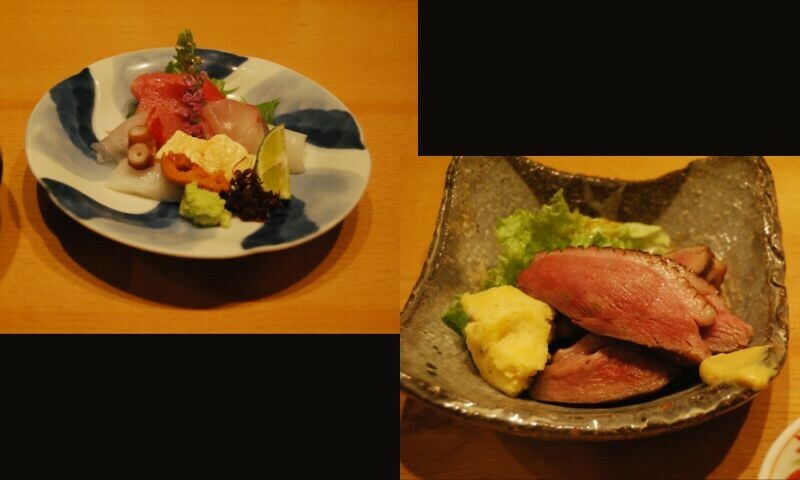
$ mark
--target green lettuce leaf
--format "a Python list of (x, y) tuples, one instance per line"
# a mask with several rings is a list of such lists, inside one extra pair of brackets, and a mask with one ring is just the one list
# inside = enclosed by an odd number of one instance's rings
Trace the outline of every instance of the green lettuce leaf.
[(526, 267), (536, 253), (572, 247), (587, 247), (592, 246), (642, 250), (651, 253), (666, 253), (670, 244), (670, 239), (660, 226), (631, 222), (622, 223), (601, 218), (594, 218), (581, 214), (577, 209), (571, 211), (564, 198), (563, 191), (559, 189), (549, 202), (536, 211), (518, 209), (508, 216), (497, 220), (496, 235), (501, 252), (498, 264), (490, 270), (485, 284), (486, 288), (508, 284), (515, 285), (517, 274)]
[(462, 336), (464, 336), (464, 329), (469, 321), (469, 318), (464, 309), (460, 301), (461, 296), (459, 295), (454, 301), (443, 316), (442, 319), (445, 324)]

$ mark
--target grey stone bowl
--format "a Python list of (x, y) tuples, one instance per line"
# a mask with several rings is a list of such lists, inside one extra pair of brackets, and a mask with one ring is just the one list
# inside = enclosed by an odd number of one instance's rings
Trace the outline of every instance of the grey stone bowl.
[(551, 439), (604, 440), (636, 438), (655, 435), (696, 425), (749, 402), (758, 392), (730, 385), (706, 386), (695, 378), (678, 390), (638, 403), (600, 408), (581, 408), (553, 405), (522, 398), (510, 398), (491, 388), (479, 375), (461, 338), (442, 323), (440, 318), (456, 294), (478, 290), (487, 270), (497, 260), (498, 250), (494, 236), (495, 220), (521, 207), (537, 208), (562, 187), (569, 205), (587, 214), (618, 220), (661, 224), (669, 233), (675, 246), (708, 245), (729, 267), (722, 293), (736, 313), (755, 328), (751, 345), (771, 345), (770, 359), (780, 370), (786, 357), (788, 338), (788, 311), (784, 281), (785, 265), (773, 180), (766, 162), (761, 157), (713, 157), (692, 162), (685, 168), (650, 181), (627, 181), (599, 178), (559, 172), (521, 157), (454, 157), (447, 172), (445, 192), (428, 258), (401, 315), (400, 362), (400, 386), (407, 393), (427, 403), (486, 426), (516, 434)]

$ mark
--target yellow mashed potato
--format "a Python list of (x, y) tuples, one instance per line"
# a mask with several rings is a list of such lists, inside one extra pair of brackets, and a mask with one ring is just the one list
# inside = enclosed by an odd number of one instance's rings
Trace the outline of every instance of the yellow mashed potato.
[(464, 294), (461, 298), (461, 303), (470, 320), (465, 329), (466, 342), (474, 362), (483, 378), (493, 387), (510, 396), (516, 396), (528, 387), (533, 376), (545, 367), (548, 357), (548, 343), (554, 312), (548, 305), (531, 297), (512, 286), (501, 286), (473, 294)]

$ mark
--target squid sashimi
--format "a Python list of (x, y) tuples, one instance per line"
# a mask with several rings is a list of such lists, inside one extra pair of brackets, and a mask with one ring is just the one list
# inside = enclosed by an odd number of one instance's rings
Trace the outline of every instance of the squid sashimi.
[(100, 142), (92, 144), (92, 148), (95, 150), (98, 163), (115, 163), (123, 159), (127, 158), (128, 150), (128, 133), (132, 128), (145, 125), (148, 113), (144, 111), (135, 114), (127, 119), (113, 130)]
[(286, 147), (286, 151), (290, 173), (295, 174), (305, 172), (304, 161), (304, 149), (307, 135), (289, 130), (285, 128), (284, 132)]
[(201, 117), (214, 134), (223, 134), (246, 148), (249, 153), (255, 153), (265, 136), (265, 131), (261, 114), (255, 106), (228, 99), (207, 102), (201, 111)]
[(183, 191), (180, 187), (168, 181), (163, 175), (160, 162), (156, 162), (152, 167), (142, 170), (137, 170), (131, 167), (127, 161), (121, 161), (108, 180), (106, 185), (113, 190), (160, 201), (173, 202), (180, 201)]

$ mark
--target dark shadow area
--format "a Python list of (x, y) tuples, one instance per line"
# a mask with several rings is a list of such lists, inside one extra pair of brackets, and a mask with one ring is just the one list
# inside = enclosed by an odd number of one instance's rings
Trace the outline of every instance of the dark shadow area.
[[(497, 434), (500, 440), (519, 463), (528, 471), (544, 477), (613, 478), (705, 478), (716, 469), (730, 451), (748, 416), (751, 402), (741, 408), (692, 428), (655, 437), (636, 440), (603, 442), (550, 442), (536, 441), (504, 434)], [(749, 460), (743, 459), (742, 471), (747, 465)], [(744, 453), (751, 457), (755, 449)]]
[[(283, 251), (258, 254), (234, 259), (204, 260), (177, 258), (141, 251), (115, 242), (91, 231), (68, 217), (50, 199), (45, 189), (31, 180), (36, 186), (36, 197), (43, 223), (50, 232), (38, 232), (43, 236), (54, 235), (69, 257), (89, 273), (106, 284), (147, 300), (185, 308), (210, 308), (234, 302), (254, 300), (272, 295), (302, 280), (320, 265), (338, 241), (348, 243), (351, 239), (339, 236), (343, 229), (341, 224), (317, 238), (306, 243)], [(356, 221), (356, 211), (344, 221)]]
[(20, 233), (20, 217), (16, 202), (8, 187), (0, 182), (0, 280), (2, 280), (9, 268), (18, 246)]
[[(400, 446), (401, 462), (407, 469), (422, 478), (701, 478), (705, 478), (726, 459), (726, 475), (737, 477), (750, 465), (764, 427), (771, 391), (767, 390), (744, 406), (700, 425), (664, 435), (634, 440), (599, 442), (546, 441), (496, 432), (428, 406), (411, 398), (407, 399), (401, 420)], [(737, 443), (739, 436), (746, 437)], [(751, 410), (759, 413), (751, 416)]]

